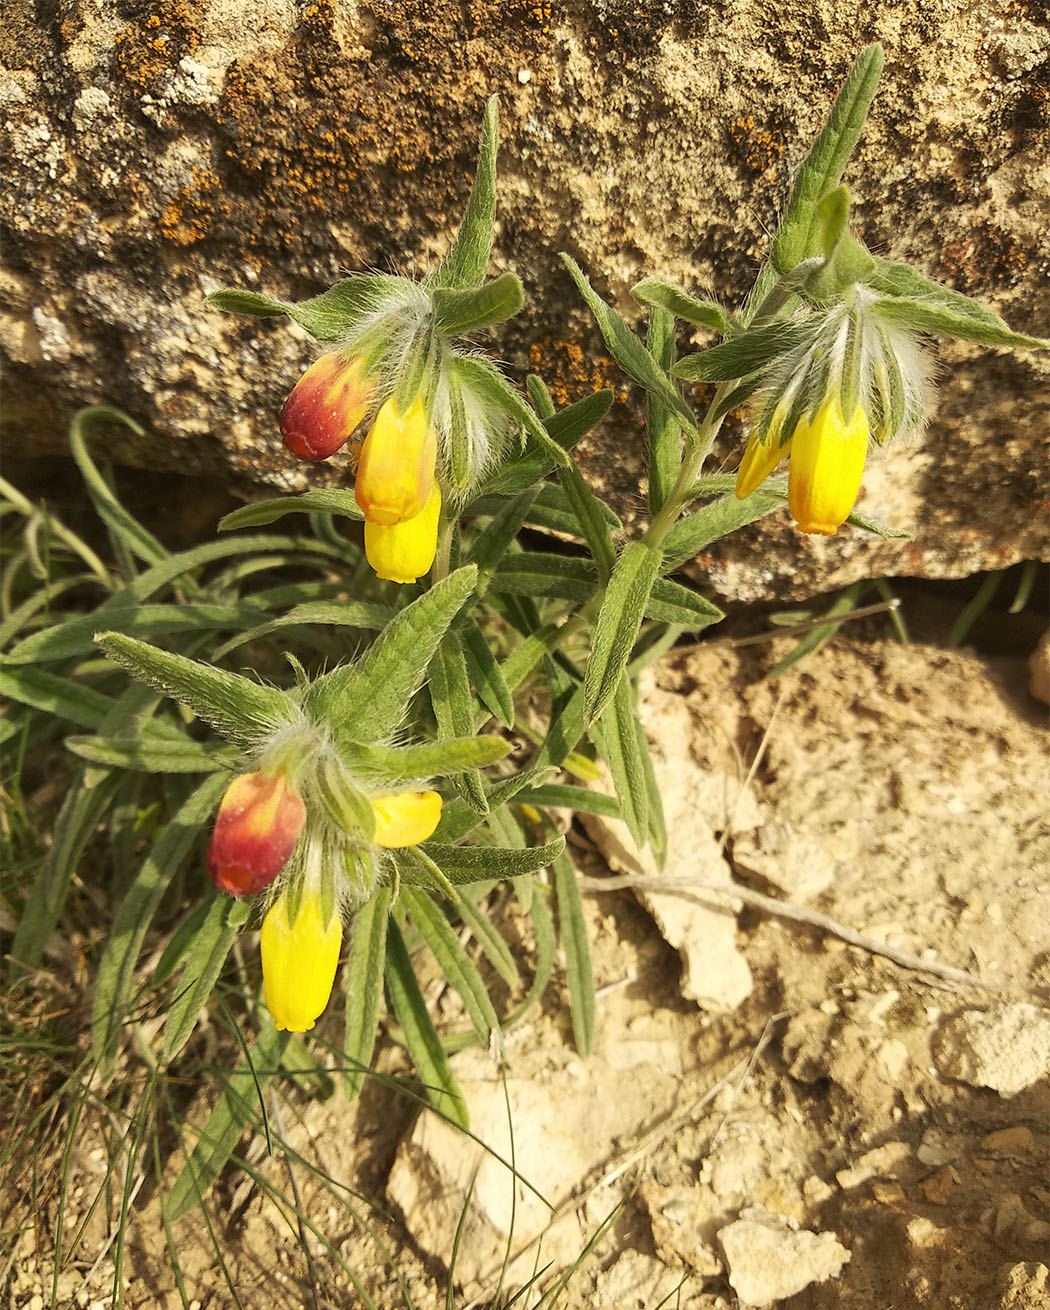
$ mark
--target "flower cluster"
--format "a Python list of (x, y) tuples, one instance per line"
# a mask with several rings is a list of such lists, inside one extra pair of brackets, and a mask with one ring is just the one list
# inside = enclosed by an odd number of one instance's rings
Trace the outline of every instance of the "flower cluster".
[[(360, 450), (355, 489), (357, 502), (365, 518), (365, 547), (367, 559), (379, 577), (403, 584), (414, 582), (431, 568), (435, 554), (442, 498), (436, 471), (438, 437), (427, 413), (422, 392), (403, 410), (393, 394), (379, 406)], [(362, 356), (328, 352), (314, 362), (295, 386), (283, 408), (280, 423), (284, 445), (298, 457), (313, 460), (326, 459), (344, 446), (371, 412), (378, 394), (377, 378), (368, 372)]]
[(332, 755), (300, 760), (299, 777), (293, 778), (286, 749), (260, 769), (234, 778), (223, 796), (209, 844), (206, 867), (217, 888), (237, 897), (269, 892), (270, 903), (262, 925), (261, 952), (266, 1002), (278, 1029), (309, 1031), (327, 1004), (334, 983), (342, 939), (342, 911), (360, 903), (375, 887), (383, 851), (417, 845), (431, 837), (441, 817), (442, 799), (436, 791), (361, 792)]
[(789, 453), (789, 510), (802, 533), (834, 535), (850, 514), (858, 497), (870, 437), (880, 444), (922, 427), (928, 402), (929, 387), (927, 361), (912, 335), (880, 312), (878, 297), (859, 284), (848, 288), (841, 303), (795, 322), (794, 346), (770, 362), (759, 384), (757, 415), (737, 476), (736, 495), (741, 500), (750, 495)]

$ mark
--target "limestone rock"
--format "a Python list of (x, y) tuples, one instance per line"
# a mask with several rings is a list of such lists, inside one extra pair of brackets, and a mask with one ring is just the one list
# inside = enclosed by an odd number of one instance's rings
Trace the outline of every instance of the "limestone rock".
[[(9, 5), (0, 53), (0, 123), (6, 132), (1, 333), (9, 448), (63, 452), (67, 419), (85, 402), (115, 402), (147, 426), (148, 438), (115, 432), (105, 450), (114, 460), (282, 489), (348, 475), (345, 455), (326, 474), (291, 463), (275, 438), (283, 398), (315, 348), (285, 323), (239, 320), (204, 309), (203, 294), (220, 284), (247, 285), (285, 299), (316, 293), (350, 267), (424, 271), (445, 248), (466, 195), (484, 99), (498, 91), (502, 106), (500, 218), (493, 269), (516, 268), (530, 297), (527, 316), (495, 340), (518, 377), (530, 366), (546, 375), (559, 404), (606, 384), (628, 393), (556, 258), (567, 248), (622, 311), (638, 318), (628, 288), (650, 274), (737, 304), (763, 256), (797, 166), (862, 40), (884, 41), (888, 68), (858, 157), (848, 169), (860, 232), (873, 248), (984, 300), (1022, 332), (1050, 333), (1050, 133), (1046, 87), (1050, 39), (1033, 9), (1002, 17), (997, 6), (905, 0), (872, 13), (862, 36), (849, 0), (786, 8), (772, 25), (756, 0), (724, 8), (592, 0), (565, 7), (524, 1), (325, 0), (304, 7), (287, 0), (147, 0), (136, 7), (72, 0), (60, 6)], [(709, 552), (701, 562), (722, 592), (741, 597), (804, 595), (861, 577), (897, 573), (955, 576), (1049, 553), (1043, 502), (1048, 358), (953, 345), (941, 347), (941, 399), (926, 437), (872, 459), (861, 509), (913, 532), (913, 541), (880, 541), (850, 529), (825, 542), (797, 538), (782, 513)], [(584, 468), (634, 524), (644, 477), (637, 395), (582, 445)], [(740, 455), (742, 425), (729, 422), (715, 456), (731, 469)]]
[(983, 1010), (966, 1010), (949, 1018), (942, 1026), (935, 1039), (933, 1050), (937, 1070), (943, 1075), (972, 1085), (992, 1088), (1006, 1098), (1016, 1095), (1050, 1073), (1050, 1012), (1030, 1004), (1010, 1004)]
[(729, 1282), (742, 1301), (748, 1305), (766, 1306), (794, 1295), (812, 1284), (836, 1277), (850, 1258), (850, 1253), (831, 1233), (792, 1229), (779, 1224), (753, 1219), (740, 1219), (722, 1229), (719, 1236), (729, 1269)]

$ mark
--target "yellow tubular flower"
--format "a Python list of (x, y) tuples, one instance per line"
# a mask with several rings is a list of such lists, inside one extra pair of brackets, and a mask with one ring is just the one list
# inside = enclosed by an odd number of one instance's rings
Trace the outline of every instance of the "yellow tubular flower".
[(868, 445), (869, 425), (864, 411), (858, 406), (848, 422), (844, 419), (837, 397), (832, 397), (820, 409), (812, 422), (802, 420), (792, 436), (789, 481), (789, 510), (802, 533), (833, 535), (850, 514), (859, 492)]
[(428, 839), (436, 829), (441, 815), (442, 797), (433, 791), (372, 795), (370, 799), (376, 820), (374, 842), (381, 847), (394, 848), (413, 846)]
[(337, 911), (326, 924), (323, 919), (320, 894), (304, 888), (294, 925), (289, 923), (287, 895), (282, 895), (268, 911), (262, 926), (261, 949), (265, 999), (277, 1029), (300, 1033), (310, 1030), (327, 1005), (334, 982), (341, 944), (342, 924)]
[(779, 429), (771, 427), (764, 441), (759, 440), (757, 433), (752, 432), (737, 474), (735, 493), (737, 499), (744, 500), (771, 474), (787, 453), (787, 446), (781, 443)]
[(388, 526), (366, 521), (364, 527), (364, 543), (367, 560), (379, 578), (402, 584), (412, 583), (427, 572), (433, 563), (436, 551), (441, 499), (439, 485), (434, 482), (424, 507), (418, 515), (404, 522)]
[(434, 484), (437, 446), (436, 434), (427, 419), (422, 396), (418, 396), (403, 415), (392, 396), (381, 407), (362, 447), (355, 483), (355, 495), (357, 503), (369, 523), (390, 526), (414, 519), (423, 511)]

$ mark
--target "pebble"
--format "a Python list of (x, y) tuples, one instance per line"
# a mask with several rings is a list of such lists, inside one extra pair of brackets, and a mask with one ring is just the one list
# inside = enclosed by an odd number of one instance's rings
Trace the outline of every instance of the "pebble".
[(837, 1276), (850, 1258), (850, 1252), (829, 1232), (816, 1233), (809, 1230), (796, 1230), (771, 1222), (741, 1219), (720, 1230), (718, 1236), (727, 1260), (729, 1282), (741, 1300), (749, 1305), (765, 1306), (794, 1295), (809, 1286)]
[(965, 1010), (947, 1019), (935, 1036), (933, 1052), (935, 1064), (939, 1075), (975, 1086), (991, 1088), (1004, 1097), (1014, 1097), (1050, 1072), (1050, 1012), (1031, 1004), (1018, 1003), (994, 1007), (987, 1010)]

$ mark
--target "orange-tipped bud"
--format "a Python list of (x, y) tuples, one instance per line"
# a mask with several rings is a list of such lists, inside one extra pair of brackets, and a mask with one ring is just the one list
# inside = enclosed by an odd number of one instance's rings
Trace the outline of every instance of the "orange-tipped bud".
[(298, 1032), (310, 1031), (328, 1003), (337, 970), (342, 932), (340, 916), (335, 910), (325, 922), (320, 895), (304, 889), (294, 921), (290, 922), (288, 896), (282, 895), (272, 906), (264, 919), (260, 941), (265, 999), (277, 1029)]
[(803, 420), (792, 435), (789, 480), (789, 509), (800, 530), (809, 534), (834, 535), (852, 510), (860, 488), (868, 444), (869, 426), (865, 412), (858, 406), (848, 422), (844, 419), (837, 397), (833, 397), (824, 404), (811, 422)]
[(280, 424), (284, 445), (301, 459), (323, 460), (335, 453), (345, 444), (366, 415), (374, 400), (375, 384), (366, 374), (360, 357), (350, 359), (330, 351), (318, 358), (302, 376), (287, 399), (281, 413)]
[(433, 563), (436, 551), (441, 503), (441, 495), (438, 485), (435, 481), (421, 513), (404, 522), (386, 526), (366, 521), (364, 527), (364, 541), (366, 556), (369, 564), (380, 578), (403, 584), (413, 583), (428, 571)]
[(362, 447), (355, 483), (356, 500), (368, 523), (391, 526), (416, 518), (423, 510), (434, 486), (437, 445), (436, 434), (426, 416), (422, 396), (418, 396), (403, 415), (392, 396), (381, 407)]
[(306, 813), (302, 799), (290, 785), (284, 772), (273, 775), (255, 772), (237, 777), (227, 789), (221, 802), (207, 852), (207, 870), (214, 884), (235, 897), (255, 893), (268, 887), (286, 865), (294, 850), (305, 823)]
[(370, 798), (376, 821), (374, 840), (379, 847), (394, 848), (413, 846), (428, 839), (437, 827), (441, 816), (442, 798), (436, 791), (424, 791), (374, 795)]

